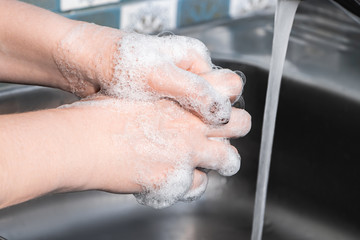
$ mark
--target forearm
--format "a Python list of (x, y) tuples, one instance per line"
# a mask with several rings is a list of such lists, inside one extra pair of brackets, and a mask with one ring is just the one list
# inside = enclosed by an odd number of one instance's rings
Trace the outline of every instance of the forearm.
[(86, 152), (74, 151), (75, 147), (81, 140), (79, 136), (71, 126), (71, 122), (74, 116), (60, 110), (56, 109), (29, 113), (0, 116), (0, 208), (12, 205), (18, 203), (52, 192), (79, 190), (87, 189), (86, 185), (91, 164), (85, 165), (83, 159), (88, 157)]
[(68, 83), (59, 70), (53, 58), (53, 53), (59, 41), (75, 26), (80, 23), (31, 5), (16, 1), (8, 0), (0, 0), (0, 81), (17, 83), (42, 85), (61, 88), (67, 90), (69, 89)]

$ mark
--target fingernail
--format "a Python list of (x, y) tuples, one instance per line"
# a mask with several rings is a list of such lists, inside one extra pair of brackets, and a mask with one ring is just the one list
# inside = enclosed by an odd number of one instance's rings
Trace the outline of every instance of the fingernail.
[(227, 118), (223, 118), (219, 121), (223, 124), (227, 124), (229, 121), (229, 119)]

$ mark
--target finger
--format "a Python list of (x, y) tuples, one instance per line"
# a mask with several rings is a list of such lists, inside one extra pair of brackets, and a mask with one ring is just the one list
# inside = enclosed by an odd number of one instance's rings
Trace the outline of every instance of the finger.
[(233, 103), (238, 100), (242, 93), (244, 84), (244, 80), (245, 78), (240, 76), (236, 73), (228, 69), (216, 69), (209, 72), (201, 74), (199, 75), (201, 76), (209, 82), (217, 91), (230, 98), (231, 102)]
[(197, 162), (196, 160), (197, 167), (205, 168), (206, 169), (210, 169), (218, 171), (220, 175), (226, 176), (230, 176), (235, 174), (239, 171), (240, 167), (240, 157), (236, 148), (227, 143), (227, 141), (223, 141), (221, 139), (217, 140), (208, 140), (207, 144), (205, 149), (201, 151), (198, 151)]
[(182, 69), (196, 74), (199, 74), (208, 72), (212, 70), (212, 66), (210, 58), (208, 58), (205, 54), (201, 54), (194, 50), (190, 50), (188, 54), (187, 55), (186, 59), (181, 60), (181, 61), (176, 63), (177, 66)]
[(174, 65), (169, 64), (156, 69), (150, 76), (149, 84), (152, 88), (165, 97), (168, 97), (174, 99), (181, 104), (181, 106), (198, 116), (205, 122), (210, 124), (217, 125), (227, 123), (229, 120), (231, 112), (231, 104), (229, 99), (215, 90), (206, 80), (198, 75), (179, 68)]
[(180, 60), (176, 61), (175, 62), (176, 65), (184, 70), (197, 74), (204, 73), (211, 71), (212, 67), (211, 59), (210, 57), (210, 53), (206, 46), (200, 41), (196, 39), (192, 38), (185, 37), (185, 41), (187, 42), (186, 47), (182, 47), (184, 48), (181, 50), (186, 52)]
[(245, 136), (250, 130), (251, 126), (251, 117), (249, 113), (242, 109), (232, 108), (232, 110), (230, 120), (228, 124), (221, 126), (207, 126), (207, 136), (210, 137), (235, 138)]
[(181, 201), (193, 201), (198, 199), (202, 196), (205, 191), (207, 186), (208, 180), (207, 174), (199, 170), (195, 169), (194, 172), (193, 178), (193, 182), (191, 187), (189, 191), (182, 197)]
[(199, 169), (216, 170), (216, 171), (220, 168), (222, 164), (228, 157), (228, 150), (229, 152), (228, 146), (222, 138), (217, 138), (215, 139), (207, 139), (203, 142), (197, 146), (195, 146), (196, 150), (196, 155), (193, 163), (195, 167)]

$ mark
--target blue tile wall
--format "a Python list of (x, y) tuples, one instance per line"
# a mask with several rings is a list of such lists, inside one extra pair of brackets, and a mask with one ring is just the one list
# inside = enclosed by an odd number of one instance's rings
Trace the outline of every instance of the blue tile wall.
[(197, 23), (222, 18), (229, 17), (229, 0), (195, 0), (197, 1), (191, 0), (179, 0), (178, 6), (178, 10), (177, 25), (180, 26), (186, 26)]
[(113, 4), (117, 4), (122, 0), (58, 0), (59, 2), (60, 7), (60, 11), (65, 12), (67, 12), (75, 10), (84, 9), (97, 8), (103, 6), (111, 5)]
[(58, 0), (22, 0), (20, 1), (25, 2), (34, 5), (56, 12), (60, 11), (60, 1)]
[[(66, 17), (73, 19), (95, 23), (101, 25), (117, 28), (122, 27), (121, 16), (122, 6), (129, 4), (135, 5), (147, 2), (151, 2), (151, 0), (118, 0), (119, 3), (106, 4), (101, 6), (91, 7), (69, 11), (61, 12), (60, 5), (60, 0), (22, 0), (22, 1), (42, 7), (61, 14)], [(229, 17), (229, 7), (232, 1), (245, 1), (243, 0), (171, 0), (176, 1), (176, 9), (173, 14), (177, 16), (173, 16), (176, 23), (173, 27), (181, 27), (222, 18), (226, 18)], [(129, 14), (122, 16), (126, 18)], [(166, 2), (170, 0), (162, 0)]]
[[(64, 11), (61, 10), (61, 1), (63, 0), (19, 0), (23, 2), (24, 2), (44, 8), (54, 12), (64, 12)], [(90, 8), (95, 8), (100, 7), (106, 5), (116, 4), (116, 2), (107, 3), (103, 3), (99, 4), (95, 2), (92, 0), (83, 0), (83, 3), (86, 5), (90, 5), (87, 7), (80, 7), (77, 9), (73, 9), (71, 10), (76, 10)], [(117, 3), (122, 1), (120, 0), (115, 0), (117, 1)], [(65, 11), (65, 12), (69, 12), (69, 10)], [(90, 6), (92, 5), (97, 5), (95, 6)], [(127, 0), (123, 0), (125, 1)]]
[(106, 26), (116, 28), (120, 28), (120, 7), (118, 6), (111, 6), (107, 7), (98, 7), (89, 9), (72, 11), (68, 13), (62, 14), (62, 15), (71, 19), (72, 19), (89, 22), (104, 26)]

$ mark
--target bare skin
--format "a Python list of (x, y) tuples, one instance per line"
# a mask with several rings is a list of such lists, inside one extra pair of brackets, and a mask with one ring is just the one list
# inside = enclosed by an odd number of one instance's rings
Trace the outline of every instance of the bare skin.
[(69, 89), (65, 80), (54, 62), (52, 54), (56, 43), (77, 23), (45, 10), (20, 2), (8, 0), (0, 0), (0, 7), (0, 79), (3, 81), (28, 84), (36, 84), (60, 88), (65, 90)]
[[(43, 9), (20, 2), (11, 0), (0, 0), (0, 56), (0, 81), (7, 82), (40, 85), (54, 87), (73, 92), (82, 97), (98, 92), (101, 88), (115, 84), (114, 72), (116, 67), (122, 69), (114, 61), (114, 56), (122, 57), (122, 52), (115, 54), (118, 46), (121, 42), (122, 38), (128, 34), (120, 30), (110, 28), (68, 19)], [(200, 50), (186, 47), (184, 57), (170, 62), (165, 62), (160, 66), (152, 66), (155, 70), (144, 73), (150, 88), (156, 92), (179, 101), (185, 99), (193, 105), (202, 106), (210, 112), (214, 112), (214, 106), (218, 105), (222, 108), (230, 108), (230, 104), (221, 94), (216, 92), (211, 84), (202, 75), (219, 70), (213, 70), (205, 49)], [(217, 120), (208, 119), (205, 114), (198, 109), (189, 106), (188, 109), (210, 124), (222, 124), (228, 122), (228, 116)], [(156, 55), (161, 56), (165, 55), (162, 59), (173, 59), (172, 53), (167, 49), (159, 49), (152, 52)], [(233, 73), (234, 85), (239, 85), (240, 78)], [(181, 45), (169, 42), (170, 47), (181, 49)], [(229, 74), (218, 74), (216, 78), (223, 79)], [(139, 69), (144, 66), (133, 66)], [(149, 46), (149, 51), (154, 50)], [(193, 76), (197, 76), (194, 82)], [(184, 38), (182, 42), (188, 41)], [(211, 90), (214, 94), (210, 95)]]
[[(81, 105), (64, 109), (54, 109), (11, 115), (0, 115), (0, 209), (52, 192), (60, 192), (96, 189), (119, 193), (139, 193), (143, 188), (136, 174), (139, 165), (135, 164), (136, 160), (142, 159), (138, 152), (128, 150), (134, 147), (114, 141), (118, 136), (134, 139), (144, 139), (143, 133), (132, 123), (141, 115), (155, 120), (160, 116), (168, 116), (168, 121), (149, 121), (149, 125), (157, 123), (153, 127), (166, 135), (178, 132), (177, 144), (184, 153), (191, 153), (190, 163), (193, 170), (193, 190), (207, 180), (204, 173), (195, 169), (199, 167), (220, 170), (226, 160), (226, 144), (209, 140), (208, 137), (240, 137), (250, 130), (250, 115), (243, 110), (233, 110), (228, 125), (218, 125), (224, 122), (213, 122), (213, 126), (205, 123), (206, 119), (201, 112), (191, 108), (186, 111), (172, 101), (161, 100), (153, 104), (133, 102), (130, 109), (126, 101), (102, 96), (96, 102), (106, 98), (117, 102), (116, 106)], [(125, 34), (119, 30), (92, 25), (78, 36), (78, 44), (69, 44), (68, 53), (59, 58), (59, 46), (70, 32), (84, 23), (67, 19), (45, 10), (20, 2), (8, 0), (0, 0), (0, 81), (5, 82), (49, 86), (76, 93), (81, 96), (88, 96), (97, 92), (113, 79), (114, 68), (113, 57), (117, 42)], [(206, 96), (207, 90), (212, 89), (221, 96), (234, 101), (242, 90), (242, 80), (234, 73), (224, 70), (213, 70), (206, 59), (190, 50), (190, 54), (180, 61), (174, 63), (174, 67), (198, 76), (206, 83), (204, 88), (199, 88), (199, 95)], [(184, 79), (184, 74), (174, 74), (170, 71), (172, 82), (164, 88), (159, 74), (151, 73), (147, 74), (149, 86), (176, 101), (178, 97), (191, 96), (190, 101), (201, 101), (197, 104), (207, 105), (209, 110), (214, 103), (210, 97), (205, 101), (185, 89), (179, 92), (176, 82), (183, 81), (192, 86), (191, 79)], [(151, 169), (148, 179), (161, 179), (163, 173), (174, 167), (174, 161), (170, 160), (164, 164), (151, 165), (149, 161), (143, 161), (140, 166)], [(75, 74), (66, 75), (59, 65), (59, 59), (72, 66)], [(182, 116), (175, 121), (170, 116), (165, 114), (169, 109)], [(208, 149), (219, 150), (218, 158), (213, 158)], [(83, 51), (75, 52), (79, 45), (84, 46)], [(73, 89), (77, 82), (82, 83), (81, 88)]]
[[(250, 116), (243, 110), (234, 110), (229, 124), (213, 129), (194, 116), (173, 103), (163, 99), (158, 104), (131, 103), (131, 107), (118, 99), (119, 103), (117, 107), (85, 106), (40, 111), (28, 113), (0, 116), (0, 142), (1, 162), (0, 187), (1, 193), (0, 208), (12, 205), (21, 202), (52, 192), (77, 191), (81, 190), (96, 189), (119, 193), (135, 193), (140, 192), (142, 188), (137, 182), (136, 172), (139, 166), (151, 170), (151, 175), (146, 175), (146, 179), (160, 179), (162, 174), (172, 168), (178, 155), (191, 153), (191, 166), (194, 172), (194, 189), (207, 179), (203, 172), (196, 170), (197, 166), (217, 170), (224, 164), (218, 159), (227, 159), (227, 150), (229, 146), (223, 143), (207, 139), (210, 137), (238, 137), (246, 134), (250, 127)], [(157, 158), (161, 158), (163, 162), (155, 164), (139, 153), (131, 142), (116, 140), (116, 137), (129, 137), (139, 144), (144, 144), (144, 132), (135, 125), (139, 113), (150, 118), (154, 128), (166, 134), (178, 133), (176, 138), (166, 139), (171, 143), (177, 144), (178, 152), (168, 155), (170, 159), (163, 158), (167, 151), (158, 152)], [(182, 115), (178, 118), (172, 121), (169, 113), (162, 113), (169, 110)]]

